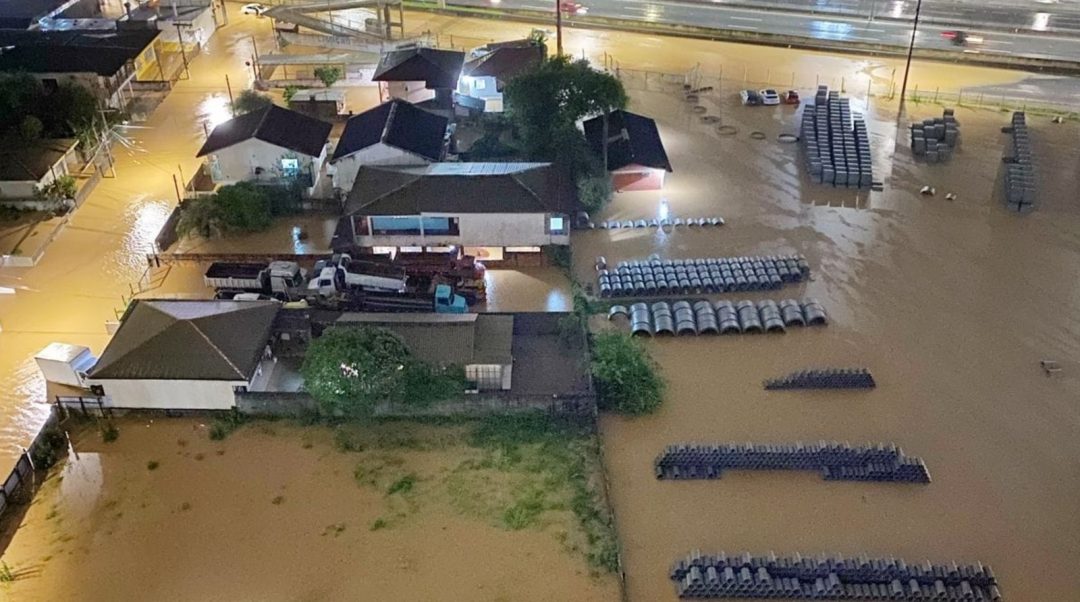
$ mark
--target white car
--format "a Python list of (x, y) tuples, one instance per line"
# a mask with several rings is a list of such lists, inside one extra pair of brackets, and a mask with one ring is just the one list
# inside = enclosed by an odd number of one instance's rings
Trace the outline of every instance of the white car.
[(773, 89), (763, 89), (759, 91), (759, 95), (762, 104), (767, 106), (774, 105), (779, 105), (781, 101), (780, 97), (777, 91)]
[(264, 5), (256, 3), (250, 3), (241, 7), (241, 13), (246, 14), (260, 16), (268, 10), (268, 7)]

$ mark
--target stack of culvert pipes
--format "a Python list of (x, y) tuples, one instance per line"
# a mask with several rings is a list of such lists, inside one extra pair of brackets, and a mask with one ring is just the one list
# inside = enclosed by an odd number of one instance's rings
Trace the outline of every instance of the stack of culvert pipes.
[(714, 308), (716, 311), (720, 334), (740, 333), (742, 330), (734, 304), (731, 301), (723, 300), (715, 303)]
[(676, 333), (680, 335), (685, 334), (698, 334), (694, 312), (690, 302), (685, 300), (681, 300), (673, 303), (672, 308), (675, 324)]
[(736, 303), (726, 300), (717, 301), (713, 304), (706, 300), (677, 300), (672, 302), (660, 301), (647, 305), (644, 301), (631, 304), (629, 313), (622, 305), (613, 306), (609, 313), (609, 319), (630, 313), (631, 333), (637, 335), (758, 333), (763, 332), (784, 333), (787, 326), (804, 326), (808, 324), (826, 324), (825, 311), (816, 300), (809, 299), (802, 303), (789, 299), (778, 302), (767, 299), (762, 301), (742, 300)]
[(866, 368), (846, 369), (837, 369), (819, 369), (799, 371), (777, 379), (769, 379), (764, 382), (764, 388), (768, 390), (816, 389), (839, 389), (874, 388), (876, 384), (870, 372)]
[(701, 300), (694, 303), (693, 307), (697, 324), (697, 330), (698, 334), (719, 334), (720, 330), (718, 322), (717, 312), (713, 308), (712, 304), (706, 300)]
[(1030, 135), (1024, 112), (1015, 112), (1012, 117), (1011, 126), (1004, 129), (1011, 137), (1004, 160), (1006, 164), (1005, 177), (1005, 198), (1007, 206), (1011, 209), (1022, 212), (1034, 209), (1035, 200), (1035, 172)]
[(676, 334), (674, 317), (670, 303), (661, 301), (652, 304), (651, 308), (654, 325), (654, 333), (658, 335), (674, 335)]
[(760, 319), (760, 315), (754, 302), (749, 300), (743, 300), (735, 304), (742, 333), (758, 333), (763, 332), (763, 327)]
[(809, 298), (804, 300), (802, 306), (804, 318), (807, 325), (825, 325), (827, 322), (827, 315), (823, 307), (816, 299)]
[(786, 326), (806, 326), (806, 321), (802, 307), (795, 299), (784, 299), (778, 303), (781, 314), (781, 318)]
[[(785, 284), (801, 282), (809, 275), (809, 265), (801, 255), (782, 256), (720, 257), (664, 260), (654, 256), (648, 259), (619, 262), (613, 269), (598, 269), (598, 288), (601, 297), (703, 293), (718, 293), (777, 289)], [(602, 264), (598, 257), (597, 266)]]
[(758, 302), (757, 306), (762, 324), (766, 332), (785, 332), (786, 330), (777, 302), (767, 299)]
[(650, 317), (649, 307), (643, 302), (631, 304), (630, 311), (630, 326), (632, 335), (646, 335), (650, 336), (654, 333)]
[(896, 445), (857, 446), (825, 442), (809, 445), (800, 443), (784, 445), (736, 444), (697, 445), (693, 444), (668, 445), (655, 461), (654, 466), (656, 478), (674, 480), (720, 478), (724, 470), (818, 470), (826, 480), (879, 481), (909, 483), (930, 483), (930, 475), (921, 459), (905, 457)]
[(753, 556), (748, 553), (729, 555), (724, 553), (708, 554), (693, 551), (673, 564), (669, 576), (675, 584), (679, 598), (771, 598), (830, 600), (845, 599), (956, 602), (982, 600), (988, 602), (998, 602), (1002, 599), (997, 579), (990, 567), (977, 563), (940, 565), (907, 563), (901, 559), (860, 557), (850, 558), (820, 556), (814, 559), (800, 555), (780, 556), (770, 552), (767, 556)]

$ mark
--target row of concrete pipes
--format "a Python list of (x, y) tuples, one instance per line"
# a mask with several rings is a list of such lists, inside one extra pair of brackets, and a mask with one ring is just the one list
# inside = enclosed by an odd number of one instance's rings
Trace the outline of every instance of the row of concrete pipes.
[(827, 315), (819, 302), (813, 299), (805, 299), (801, 302), (791, 299), (776, 301), (767, 299), (762, 301), (743, 300), (739, 302), (698, 300), (660, 301), (652, 303), (638, 302), (629, 306), (617, 305), (611, 307), (608, 314), (609, 320), (627, 319), (632, 335), (649, 336), (777, 332), (782, 333), (790, 326), (826, 325)]

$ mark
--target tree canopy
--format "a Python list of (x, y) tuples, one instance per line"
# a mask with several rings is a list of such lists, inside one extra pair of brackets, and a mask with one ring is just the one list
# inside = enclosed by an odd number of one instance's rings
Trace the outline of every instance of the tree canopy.
[(24, 136), (35, 135), (47, 138), (75, 137), (86, 143), (96, 142), (94, 130), (95, 121), (100, 122), (97, 98), (86, 88), (73, 82), (65, 82), (48, 91), (35, 79), (27, 73), (0, 73), (0, 134)]
[(572, 60), (565, 56), (548, 58), (537, 68), (517, 76), (508, 83), (505, 92), (508, 109), (523, 139), (526, 153), (533, 159), (549, 161), (557, 160), (569, 150), (576, 151), (586, 144), (576, 125), (577, 121), (587, 116), (604, 113), (627, 107), (628, 97), (622, 84), (615, 76), (593, 69), (586, 60)]
[(597, 335), (593, 341), (591, 370), (597, 382), (599, 396), (598, 403), (601, 409), (635, 415), (651, 413), (661, 405), (665, 384), (655, 363), (642, 346), (628, 334), (619, 332), (607, 332)]
[(323, 66), (315, 68), (313, 72), (316, 78), (320, 80), (327, 88), (331, 87), (335, 83), (341, 78), (343, 74), (341, 68), (334, 66)]
[(370, 415), (378, 403), (386, 401), (423, 405), (456, 397), (463, 392), (465, 384), (463, 369), (455, 366), (436, 368), (414, 357), (398, 336), (382, 327), (330, 327), (308, 346), (301, 370), (306, 389), (319, 404), (323, 413), (336, 417), (361, 418)]
[(177, 233), (181, 237), (197, 234), (205, 238), (240, 233), (267, 230), (275, 216), (294, 213), (300, 209), (300, 189), (296, 186), (265, 186), (247, 182), (221, 187), (214, 195), (192, 199), (185, 202), (177, 225)]
[(237, 114), (244, 114), (256, 111), (264, 108), (273, 104), (272, 100), (268, 95), (261, 94), (254, 90), (243, 90), (233, 104)]

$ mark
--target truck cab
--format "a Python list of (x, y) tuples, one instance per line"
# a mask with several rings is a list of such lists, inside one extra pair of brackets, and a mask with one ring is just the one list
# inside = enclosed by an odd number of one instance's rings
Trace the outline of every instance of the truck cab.
[(435, 312), (439, 313), (462, 314), (467, 313), (468, 309), (465, 298), (454, 293), (452, 288), (449, 285), (441, 284), (436, 287), (435, 294)]

